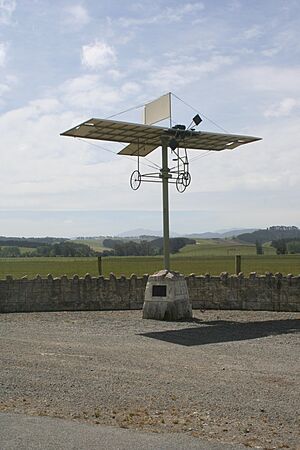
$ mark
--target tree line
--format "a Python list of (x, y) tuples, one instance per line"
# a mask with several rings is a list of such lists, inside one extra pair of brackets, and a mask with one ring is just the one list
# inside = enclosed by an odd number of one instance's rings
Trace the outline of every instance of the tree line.
[[(152, 256), (161, 255), (163, 252), (163, 238), (157, 238), (150, 241), (143, 240), (139, 242), (133, 241), (126, 241), (111, 239), (105, 239), (102, 246), (110, 248), (113, 250), (107, 250), (102, 252), (102, 256), (107, 256), (111, 255), (116, 256)], [(185, 238), (170, 238), (170, 253), (176, 253), (182, 248), (186, 245), (190, 244), (194, 244), (197, 242), (193, 239)]]
[(277, 255), (282, 254), (291, 254), (300, 253), (300, 239), (295, 239), (292, 238), (288, 239), (280, 239), (272, 241), (271, 244), (276, 250)]
[[(163, 252), (163, 238), (158, 238), (151, 241), (143, 240), (139, 242), (133, 241), (126, 241), (111, 239), (105, 239), (102, 244), (111, 250), (105, 250), (101, 252), (93, 250), (90, 246), (85, 244), (72, 242), (68, 240), (50, 243), (39, 243), (37, 246), (35, 242), (27, 241), (22, 241), (22, 245), (17, 241), (12, 240), (6, 241), (5, 246), (0, 246), (0, 257), (4, 258), (13, 257), (30, 257), (34, 256), (41, 257), (53, 257), (57, 256), (68, 257), (85, 257), (108, 256), (150, 256), (161, 255)], [(193, 239), (183, 238), (170, 238), (170, 253), (177, 253), (181, 248), (188, 244), (193, 244), (197, 241)], [(20, 249), (22, 246), (29, 248), (28, 252)], [(12, 243), (19, 245), (7, 245)]]
[(50, 237), (40, 238), (28, 238), (8, 237), (0, 236), (0, 247), (3, 246), (19, 247), (36, 248), (42, 245), (47, 244), (51, 244), (55, 243), (64, 242), (68, 239), (64, 238), (54, 238)]
[(258, 242), (262, 244), (267, 242), (280, 240), (285, 239), (300, 239), (300, 229), (295, 226), (272, 226), (272, 227), (265, 229), (258, 230), (251, 233), (244, 233), (237, 236), (237, 239), (244, 242), (255, 244)]
[(21, 252), (20, 247), (16, 246), (6, 246), (0, 247), (0, 257), (30, 257), (34, 256), (41, 257), (53, 257), (57, 256), (70, 257), (83, 257), (96, 256), (99, 254), (92, 249), (88, 245), (75, 243), (67, 241), (62, 242), (58, 242), (51, 244), (43, 244), (36, 247), (32, 247), (33, 250), (25, 251)]

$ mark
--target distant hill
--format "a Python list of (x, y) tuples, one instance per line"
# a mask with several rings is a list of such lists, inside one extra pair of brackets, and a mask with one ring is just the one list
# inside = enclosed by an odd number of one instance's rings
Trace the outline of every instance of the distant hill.
[[(186, 234), (184, 233), (180, 234), (176, 232), (171, 232), (171, 237), (185, 237), (193, 239), (205, 239), (220, 238), (231, 237), (236, 236), (242, 233), (251, 233), (257, 230), (257, 228), (246, 228), (244, 229), (233, 229), (221, 231), (211, 232), (196, 233)], [(117, 235), (117, 237), (124, 238), (130, 237), (133, 238), (137, 238), (137, 237), (145, 239), (148, 237), (158, 237), (162, 236), (162, 231), (155, 231), (147, 229), (139, 228), (127, 231), (126, 231)]]
[(136, 228), (138, 229), (129, 230), (118, 234), (116, 237), (121, 237), (119, 238), (126, 237), (138, 237), (142, 235), (147, 236), (161, 236), (163, 232), (159, 231), (155, 231), (147, 229), (141, 228)]
[(237, 238), (241, 241), (249, 243), (256, 243), (256, 240), (262, 244), (266, 242), (284, 239), (296, 238), (300, 238), (300, 229), (295, 226), (271, 226), (270, 228), (258, 230), (251, 233), (244, 233), (237, 236)]
[[(152, 230), (142, 228), (138, 228), (136, 229), (135, 229), (123, 232), (117, 235), (116, 237), (125, 238), (129, 237), (134, 238), (141, 237), (142, 235), (144, 239), (147, 236), (161, 237), (162, 235), (162, 231)], [(173, 237), (178, 237), (182, 236), (177, 233), (173, 232), (169, 234)]]
[(250, 229), (235, 229), (229, 230), (222, 232), (206, 232), (202, 233), (186, 234), (183, 236), (196, 239), (202, 239), (225, 238), (229, 238), (235, 236), (237, 236), (242, 233), (251, 233), (257, 230), (256, 228), (252, 228)]

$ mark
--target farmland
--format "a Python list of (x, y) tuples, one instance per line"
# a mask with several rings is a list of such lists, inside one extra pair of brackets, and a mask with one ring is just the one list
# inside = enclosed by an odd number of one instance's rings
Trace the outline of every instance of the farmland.
[[(256, 255), (256, 247), (252, 244), (246, 244), (233, 239), (200, 239), (196, 244), (184, 246), (179, 253), (171, 256), (171, 268), (186, 275), (193, 273), (197, 275), (208, 273), (218, 275), (223, 272), (235, 273), (235, 254), (242, 254), (242, 270), (246, 275), (253, 271), (262, 274), (266, 272), (289, 274), (287, 273), (300, 274), (300, 255), (275, 255), (275, 249), (268, 244), (263, 245), (264, 255)], [(38, 274), (43, 277), (52, 274), (55, 278), (66, 274), (69, 278), (76, 274), (83, 277), (87, 272), (93, 276), (98, 276), (98, 270), (97, 257), (28, 257), (26, 258), (0, 258), (0, 278), (4, 279), (8, 275), (18, 278), (25, 276), (32, 278)], [(155, 272), (163, 267), (163, 260), (161, 256), (128, 256), (126, 257), (102, 257), (102, 263), (103, 275), (107, 277), (112, 271), (117, 276), (123, 275), (128, 276), (134, 273), (139, 276)], [(84, 241), (96, 251), (103, 250), (102, 241), (98, 239)]]
[[(196, 244), (190, 245), (186, 245), (179, 253), (180, 256), (230, 256), (238, 254), (243, 255), (256, 255), (256, 249), (255, 245), (242, 243), (236, 240), (226, 239), (200, 239), (202, 240), (197, 240)], [(265, 255), (275, 255), (275, 249), (268, 244), (264, 244), (263, 250)]]
[(104, 251), (105, 250), (110, 250), (109, 248), (105, 247), (102, 245), (103, 239), (86, 239), (82, 240), (78, 239), (76, 240), (72, 240), (71, 242), (79, 244), (84, 244), (89, 246), (94, 250), (100, 252)]
[[(84, 258), (48, 257), (42, 258), (33, 257), (31, 258), (0, 258), (0, 279), (5, 278), (7, 274), (19, 279), (24, 276), (32, 278), (38, 274), (43, 277), (50, 273), (55, 277), (66, 275), (71, 278), (74, 274), (82, 276), (89, 272), (92, 276), (98, 276), (98, 271), (97, 258)], [(217, 275), (224, 271), (234, 273), (234, 255), (206, 256), (187, 256), (182, 254), (171, 257), (171, 268), (187, 275), (191, 273), (202, 274), (209, 273), (213, 275)], [(273, 273), (280, 272), (284, 274), (292, 273), (296, 275), (300, 273), (300, 255), (242, 255), (242, 270), (246, 275), (250, 272), (255, 271), (258, 273), (263, 274), (268, 271)], [(140, 276), (146, 273), (152, 273), (163, 267), (163, 262), (161, 257), (109, 257), (102, 258), (103, 272), (103, 276), (108, 276), (111, 271), (118, 276), (122, 274), (129, 276), (134, 273)]]
[[(254, 244), (248, 244), (232, 239), (198, 239), (195, 244), (185, 245), (176, 256), (230, 256), (238, 254), (245, 255), (256, 255), (256, 248)], [(73, 243), (83, 243), (90, 246), (95, 251), (111, 250), (111, 249), (103, 246), (101, 239), (87, 239), (83, 240), (74, 240)], [(275, 255), (276, 253), (274, 248), (270, 246), (270, 243), (266, 243), (263, 247), (264, 255)]]

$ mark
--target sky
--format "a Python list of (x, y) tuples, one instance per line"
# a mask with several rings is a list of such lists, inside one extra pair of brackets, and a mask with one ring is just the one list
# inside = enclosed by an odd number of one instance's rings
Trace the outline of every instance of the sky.
[[(92, 117), (105, 118), (116, 114), (115, 119), (142, 123), (143, 104), (172, 91), (172, 119), (174, 123), (189, 124), (196, 111), (204, 118), (198, 130), (244, 134), (262, 137), (262, 141), (221, 152), (189, 151), (192, 183), (183, 194), (177, 192), (174, 185), (170, 186), (170, 230), (177, 233), (190, 233), (235, 228), (262, 228), (274, 225), (300, 225), (299, 201), (300, 197), (300, 2), (296, 0), (212, 0), (194, 1), (160, 0), (126, 1), (80, 0), (0, 0), (0, 129), (1, 137), (0, 160), (0, 236), (84, 236), (115, 235), (134, 228), (162, 229), (161, 204), (161, 188), (159, 184), (143, 183), (137, 192), (130, 189), (129, 178), (137, 163), (135, 158), (115, 155), (123, 146), (105, 142), (80, 140), (59, 135), (64, 131)], [(154, 170), (145, 164), (160, 164), (160, 153), (157, 149), (141, 167), (143, 173)], [(117, 114), (136, 106), (131, 112)]]

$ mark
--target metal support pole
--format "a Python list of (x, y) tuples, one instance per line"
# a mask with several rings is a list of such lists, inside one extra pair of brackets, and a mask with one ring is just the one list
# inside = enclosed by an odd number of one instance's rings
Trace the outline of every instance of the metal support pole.
[(168, 147), (169, 137), (161, 137), (162, 149), (162, 167), (161, 171), (162, 179), (163, 208), (163, 232), (164, 254), (164, 267), (166, 270), (170, 270), (170, 261), (169, 238), (169, 210), (168, 187), (169, 172), (168, 163)]

